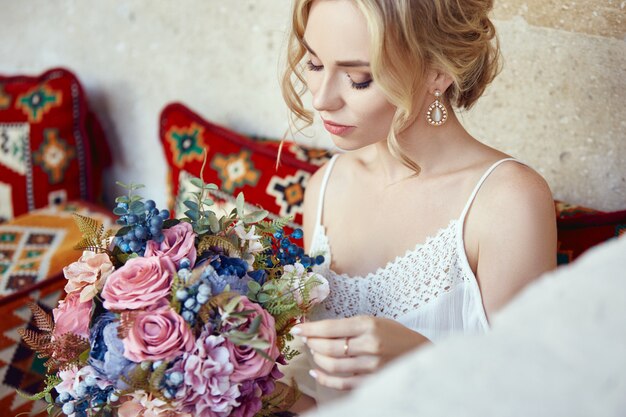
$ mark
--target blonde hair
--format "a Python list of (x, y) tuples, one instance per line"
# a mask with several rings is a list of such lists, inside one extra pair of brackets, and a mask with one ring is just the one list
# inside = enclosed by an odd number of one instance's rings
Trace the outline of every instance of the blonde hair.
[[(457, 108), (469, 109), (483, 93), (486, 87), (499, 72), (499, 47), (494, 25), (487, 16), (493, 6), (493, 0), (353, 0), (366, 18), (371, 39), (372, 54), (370, 64), (373, 79), (396, 109), (387, 140), (391, 154), (419, 174), (420, 167), (401, 150), (397, 135), (412, 123), (418, 115), (414, 105), (414, 96), (421, 89), (428, 69), (435, 69), (447, 74), (453, 79), (453, 84), (445, 91), (444, 99)], [(312, 124), (314, 114), (304, 108), (301, 97), (306, 90), (302, 61), (306, 53), (303, 38), (311, 5), (314, 0), (295, 0), (293, 10), (292, 25), (287, 48), (287, 64), (282, 80), (283, 97), (291, 111), (291, 122), (294, 127), (299, 121), (304, 123), (300, 130)]]

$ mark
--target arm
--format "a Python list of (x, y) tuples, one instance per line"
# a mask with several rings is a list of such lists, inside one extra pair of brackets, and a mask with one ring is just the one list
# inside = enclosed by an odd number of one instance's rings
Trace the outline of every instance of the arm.
[(495, 178), (485, 183), (484, 193), (480, 193), (476, 201), (478, 248), (476, 275), (479, 283), (486, 313), (490, 316), (509, 302), (522, 288), (545, 272), (556, 268), (556, 223), (553, 198), (549, 188), (544, 179), (530, 168), (516, 164), (507, 164), (500, 167), (492, 174)]

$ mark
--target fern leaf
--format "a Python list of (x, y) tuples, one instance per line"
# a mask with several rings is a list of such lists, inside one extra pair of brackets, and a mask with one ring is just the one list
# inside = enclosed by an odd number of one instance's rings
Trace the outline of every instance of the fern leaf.
[(37, 304), (32, 302), (28, 304), (35, 320), (35, 324), (40, 331), (48, 332), (52, 332), (54, 328), (54, 323), (53, 316), (47, 312)]
[(212, 247), (216, 247), (221, 249), (229, 256), (235, 257), (239, 257), (240, 253), (237, 247), (231, 242), (226, 238), (220, 236), (210, 235), (205, 235), (201, 240), (198, 246), (198, 254), (200, 255), (208, 250)]
[(99, 236), (98, 231), (99, 227), (99, 223), (94, 219), (81, 215), (77, 213), (73, 213), (74, 218), (77, 225), (81, 233), (85, 236), (97, 237)]
[(48, 334), (41, 334), (33, 331), (29, 329), (18, 329), (18, 333), (23, 340), (26, 345), (32, 350), (39, 353), (46, 351), (46, 349), (49, 345), (52, 337)]

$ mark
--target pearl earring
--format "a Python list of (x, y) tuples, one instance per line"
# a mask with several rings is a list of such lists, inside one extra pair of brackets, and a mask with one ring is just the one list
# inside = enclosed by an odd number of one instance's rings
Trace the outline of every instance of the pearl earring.
[(435, 101), (429, 106), (426, 117), (429, 124), (435, 126), (439, 126), (445, 123), (447, 119), (447, 109), (440, 100), (441, 94), (440, 90), (435, 90)]

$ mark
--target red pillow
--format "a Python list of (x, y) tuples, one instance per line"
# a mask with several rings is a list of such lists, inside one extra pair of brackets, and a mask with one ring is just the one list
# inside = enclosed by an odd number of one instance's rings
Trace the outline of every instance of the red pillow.
[[(9, 219), (34, 209), (75, 199), (93, 201), (100, 189), (100, 175), (103, 168), (109, 164), (110, 159), (102, 131), (94, 115), (89, 113), (84, 92), (76, 76), (64, 68), (55, 68), (37, 77), (23, 76), (0, 76), (0, 218)], [(94, 142), (94, 147), (90, 142), (90, 137)]]
[(607, 213), (580, 206), (576, 206), (557, 201), (556, 205), (558, 236), (558, 248), (557, 255), (558, 265), (570, 263), (588, 249), (612, 238), (621, 236), (626, 233), (626, 210), (622, 211)]
[(328, 152), (322, 150), (301, 148), (292, 143), (285, 143), (278, 168), (276, 163), (280, 142), (264, 140), (253, 140), (205, 120), (180, 103), (169, 104), (162, 112), (160, 120), (160, 138), (169, 169), (168, 181), (171, 188), (171, 195), (179, 200), (170, 202), (171, 209), (179, 216), (184, 209), (180, 204), (192, 187), (188, 180), (192, 176), (200, 176), (203, 159), (203, 151), (207, 149), (208, 157), (204, 177), (204, 182), (217, 184), (220, 188), (214, 195), (222, 205), (232, 204), (237, 194), (243, 190), (247, 202), (261, 206), (272, 213), (271, 217), (292, 215), (294, 219), (290, 226), (295, 227), (302, 224), (302, 205), (305, 186), (311, 174), (330, 157)]

